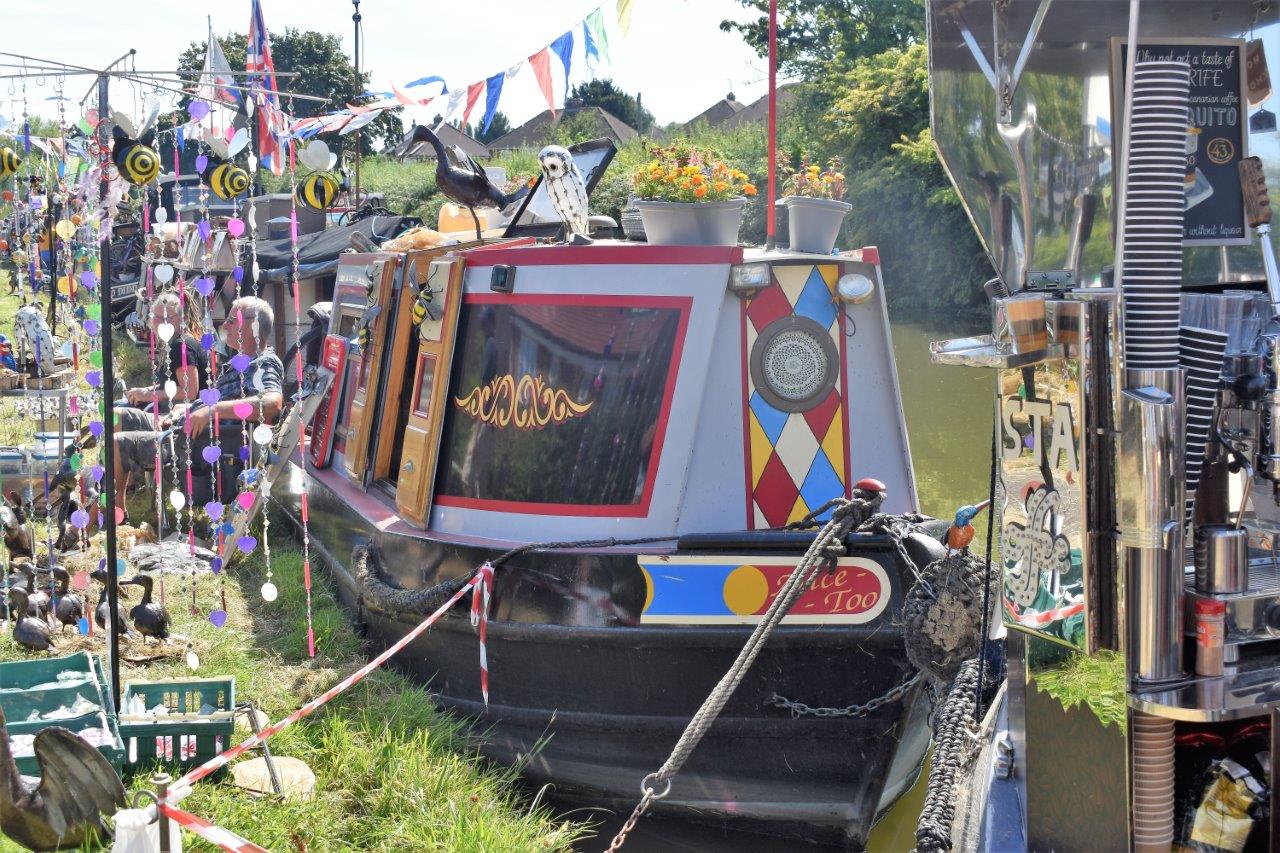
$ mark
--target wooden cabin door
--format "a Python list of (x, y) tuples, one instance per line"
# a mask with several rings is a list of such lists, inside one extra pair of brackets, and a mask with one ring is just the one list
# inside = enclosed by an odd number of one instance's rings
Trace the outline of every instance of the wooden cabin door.
[(380, 363), (385, 346), (387, 320), (385, 306), (389, 305), (393, 292), (395, 275), (398, 264), (395, 256), (379, 255), (373, 262), (369, 282), (369, 297), (364, 314), (356, 327), (367, 326), (367, 333), (357, 338), (363, 340), (349, 414), (344, 455), (344, 465), (349, 475), (358, 483), (362, 484), (367, 467), (371, 437), (378, 414), (376, 391), (380, 374)]
[(425, 528), (428, 520), (439, 455), (443, 418), (448, 399), (448, 387), (459, 313), (462, 299), (464, 262), (459, 258), (452, 257), (430, 263), (425, 279), (419, 278), (418, 290), (411, 313), (418, 344), (407, 423), (405, 427), (397, 480), (396, 503), (399, 514), (416, 525)]

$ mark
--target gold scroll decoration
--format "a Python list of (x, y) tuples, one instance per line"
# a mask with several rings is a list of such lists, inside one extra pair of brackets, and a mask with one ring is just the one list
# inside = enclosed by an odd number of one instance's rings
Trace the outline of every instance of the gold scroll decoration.
[(510, 373), (493, 378), (487, 385), (474, 387), (465, 397), (455, 397), (454, 402), (469, 415), (485, 424), (499, 428), (511, 426), (521, 429), (541, 429), (551, 424), (560, 425), (574, 418), (584, 416), (593, 406), (594, 402), (578, 403), (564, 390), (550, 387), (541, 375), (524, 375), (517, 381)]

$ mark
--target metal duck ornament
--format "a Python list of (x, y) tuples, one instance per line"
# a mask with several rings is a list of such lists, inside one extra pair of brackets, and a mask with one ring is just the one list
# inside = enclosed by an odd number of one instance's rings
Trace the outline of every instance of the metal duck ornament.
[(398, 158), (403, 158), (418, 144), (426, 141), (434, 150), (437, 164), (435, 174), (437, 186), (444, 195), (452, 201), (467, 208), (471, 212), (476, 228), (476, 240), (482, 239), (479, 219), (475, 214), (476, 207), (490, 207), (503, 209), (521, 200), (530, 191), (526, 186), (511, 194), (503, 193), (490, 179), (483, 168), (474, 159), (456, 147), (451, 150), (447, 149), (436, 134), (428, 127), (416, 124), (392, 153)]
[(101, 814), (112, 813), (125, 804), (125, 793), (121, 781), (111, 766), (98, 750), (66, 729), (58, 727), (45, 728), (34, 737), (34, 750), (40, 769), (40, 783), (34, 786), (24, 781), (14, 760), (2, 709), (0, 712), (0, 828), (7, 837), (32, 850), (43, 851), (80, 846), (89, 834), (95, 831), (106, 831)]

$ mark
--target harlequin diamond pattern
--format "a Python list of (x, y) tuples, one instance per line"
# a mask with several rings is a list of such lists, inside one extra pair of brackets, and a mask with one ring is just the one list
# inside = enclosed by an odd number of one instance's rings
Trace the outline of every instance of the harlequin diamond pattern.
[[(838, 384), (818, 405), (808, 411), (791, 413), (774, 408), (757, 391), (747, 370), (747, 440), (752, 489), (748, 512), (753, 528), (780, 526), (799, 519), (832, 498), (848, 494), (844, 454), (844, 408)], [(826, 329), (838, 343), (841, 339), (838, 328), (839, 311), (833, 297), (838, 268), (834, 264), (774, 267), (774, 283), (744, 305), (748, 331), (743, 342), (744, 364), (757, 335), (774, 321), (793, 314), (811, 319)]]

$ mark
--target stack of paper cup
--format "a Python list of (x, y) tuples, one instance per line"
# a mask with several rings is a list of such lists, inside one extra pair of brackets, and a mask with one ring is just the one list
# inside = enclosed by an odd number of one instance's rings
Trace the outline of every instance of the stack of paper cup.
[(1185, 466), (1186, 470), (1186, 519), (1194, 518), (1194, 501), (1212, 428), (1218, 393), (1218, 387), (1229, 337), (1228, 333), (1211, 329), (1181, 326), (1179, 336), (1179, 361), (1185, 372), (1186, 424)]
[(1132, 718), (1131, 732), (1132, 744), (1134, 850), (1139, 851), (1169, 851), (1173, 840), (1174, 800), (1174, 722), (1170, 720), (1142, 713), (1135, 713)]
[(1189, 64), (1177, 62), (1139, 62), (1135, 67), (1132, 120), (1127, 169), (1123, 271), (1125, 361), (1132, 368), (1172, 368), (1178, 366), (1178, 336), (1182, 274), (1182, 246), (1186, 198), (1184, 185), (1189, 89)]

